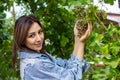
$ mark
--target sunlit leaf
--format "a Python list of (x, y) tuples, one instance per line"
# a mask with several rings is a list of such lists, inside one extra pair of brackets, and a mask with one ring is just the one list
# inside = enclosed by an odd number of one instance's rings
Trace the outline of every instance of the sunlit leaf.
[(107, 44), (103, 46), (100, 48), (101, 53), (108, 59), (109, 59), (109, 54), (108, 56), (109, 50), (108, 49), (108, 45)]
[(109, 61), (105, 63), (113, 68), (116, 68), (120, 63), (120, 58), (118, 57), (114, 57), (112, 58), (109, 60), (107, 60)]

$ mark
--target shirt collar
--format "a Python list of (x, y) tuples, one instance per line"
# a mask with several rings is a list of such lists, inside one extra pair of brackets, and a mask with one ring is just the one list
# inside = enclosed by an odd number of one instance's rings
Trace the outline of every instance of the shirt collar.
[(34, 53), (24, 52), (18, 52), (18, 56), (20, 59), (25, 58), (39, 58), (43, 56), (47, 56), (46, 55), (41, 53), (42, 54), (38, 53)]

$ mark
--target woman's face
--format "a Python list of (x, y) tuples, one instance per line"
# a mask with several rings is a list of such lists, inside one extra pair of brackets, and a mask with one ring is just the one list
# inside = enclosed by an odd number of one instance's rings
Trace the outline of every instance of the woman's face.
[(38, 52), (40, 52), (41, 48), (42, 50), (42, 46), (44, 39), (44, 34), (42, 30), (42, 29), (38, 23), (34, 22), (30, 29), (29, 30), (25, 41), (25, 45), (29, 48)]

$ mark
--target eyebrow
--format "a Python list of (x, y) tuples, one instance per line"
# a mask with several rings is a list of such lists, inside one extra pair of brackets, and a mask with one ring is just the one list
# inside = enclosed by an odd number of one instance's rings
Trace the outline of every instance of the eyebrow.
[(30, 32), (32, 33), (28, 33), (28, 35), (36, 33), (34, 32)]
[[(27, 33), (30, 34), (34, 34), (36, 32), (29, 32), (31, 33)], [(38, 32), (43, 30), (41, 29), (39, 29)]]

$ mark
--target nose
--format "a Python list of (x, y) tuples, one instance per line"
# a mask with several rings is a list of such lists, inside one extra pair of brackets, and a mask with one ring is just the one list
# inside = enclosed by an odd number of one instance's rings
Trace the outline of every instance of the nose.
[(37, 33), (36, 40), (37, 41), (41, 41), (41, 36), (38, 34)]

